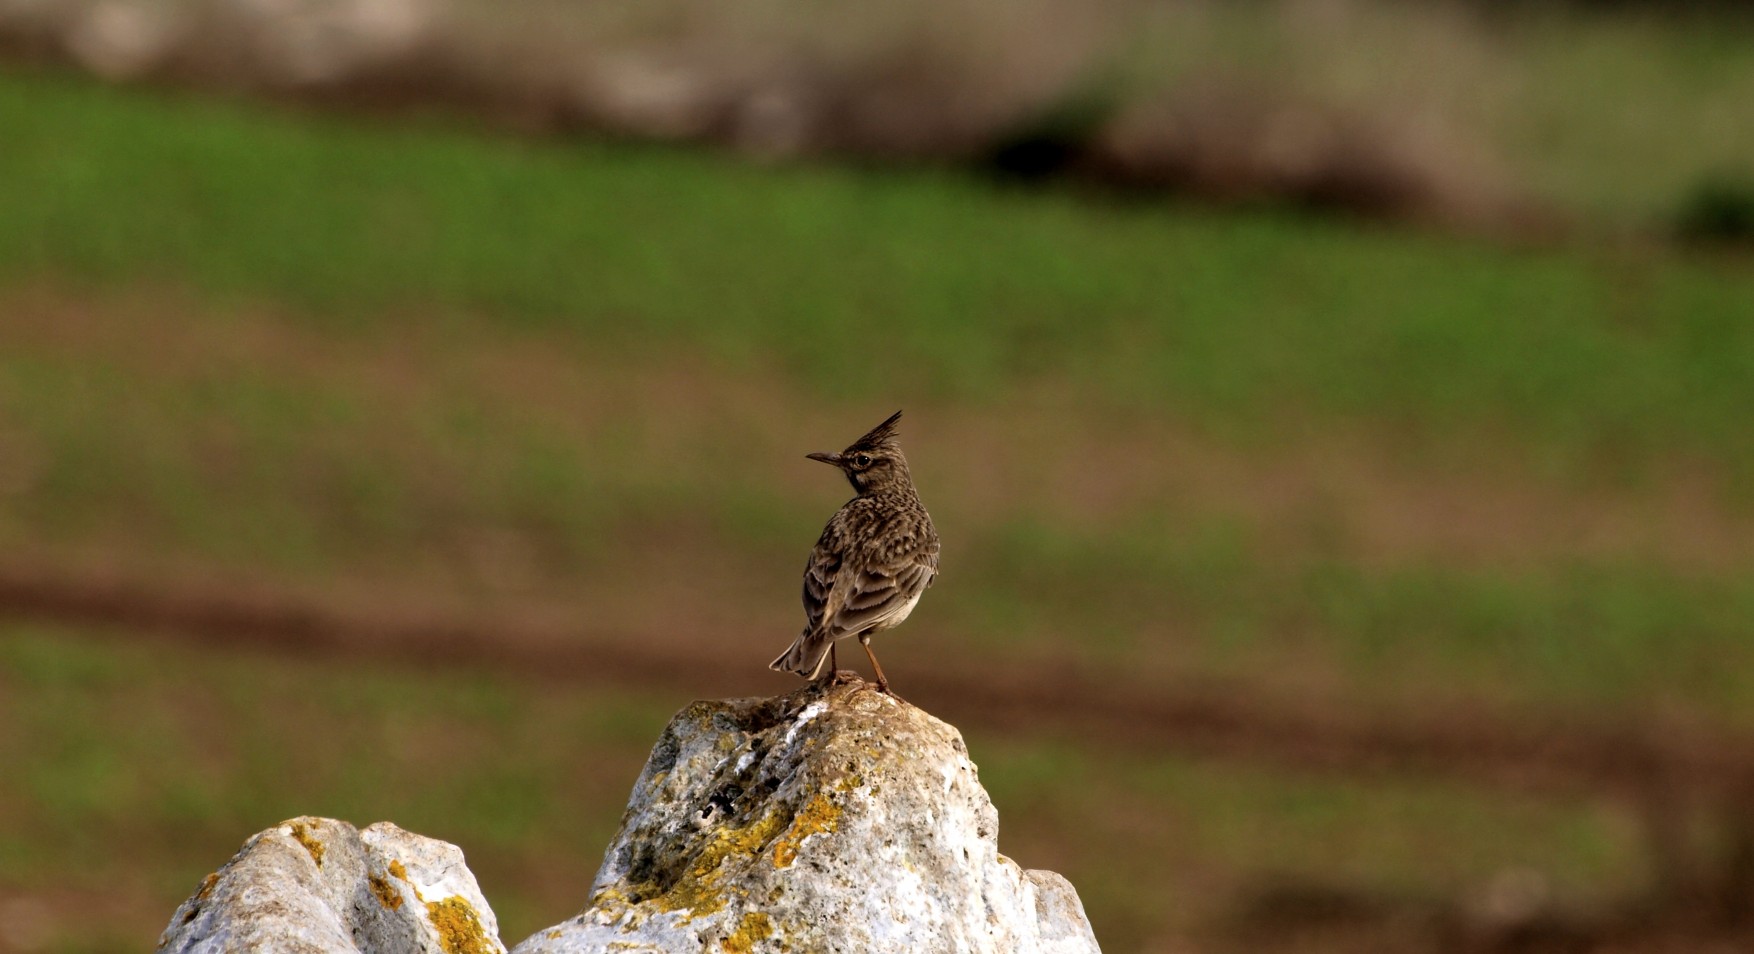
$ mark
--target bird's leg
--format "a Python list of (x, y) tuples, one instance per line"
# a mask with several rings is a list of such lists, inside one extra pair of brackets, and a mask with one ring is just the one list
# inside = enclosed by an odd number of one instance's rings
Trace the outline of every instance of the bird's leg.
[(836, 655), (836, 643), (830, 642), (828, 668), (830, 674), (828, 678), (829, 685), (834, 686), (845, 685), (855, 681), (861, 681), (855, 672), (838, 670)]
[(901, 698), (890, 691), (886, 678), (870, 646), (870, 638), (868, 634), (862, 634), (858, 637), (870, 661), (877, 679), (877, 687), (878, 691), (898, 699)]

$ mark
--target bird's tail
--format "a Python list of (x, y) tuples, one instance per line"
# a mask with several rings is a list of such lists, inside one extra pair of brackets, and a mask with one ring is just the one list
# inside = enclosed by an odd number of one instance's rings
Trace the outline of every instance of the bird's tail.
[(812, 629), (806, 629), (783, 654), (770, 663), (770, 668), (777, 671), (789, 671), (812, 680), (817, 678), (826, 662), (832, 641)]

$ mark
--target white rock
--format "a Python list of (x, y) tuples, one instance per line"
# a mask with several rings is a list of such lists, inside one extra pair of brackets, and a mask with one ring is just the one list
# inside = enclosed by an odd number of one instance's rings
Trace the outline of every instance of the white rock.
[(339, 82), (369, 67), (380, 66), (410, 53), (428, 36), (438, 12), (429, 0), (233, 0), (232, 6), (246, 32), (263, 54), (255, 66), (273, 80), (300, 85)]
[[(957, 731), (920, 710), (857, 684), (804, 690), (777, 699), (695, 703), (671, 720), (635, 786), (620, 830), (607, 853), (584, 914), (524, 941), (513, 954), (753, 952), (1100, 954), (1074, 888), (1056, 873), (1024, 870), (997, 852), (998, 819)], [(256, 834), (177, 911), (159, 943), (161, 952), (257, 951), (380, 954), (503, 954), (496, 920), (457, 848), (381, 822), (361, 832), (344, 822), (305, 816)]]
[(1005, 952), (1009, 954), (1094, 954), (1099, 949), (1073, 887), (1056, 873), (1024, 870), (997, 852), (998, 818), (957, 731), (920, 710), (857, 684), (827, 690), (811, 688), (778, 699), (695, 703), (671, 721), (641, 775), (583, 914), (522, 942), (512, 954), (803, 951), (874, 952)]
[(347, 822), (302, 816), (254, 835), (226, 865), (205, 880), (195, 894), (178, 908), (158, 945), (160, 952), (343, 952), (415, 952), (435, 954), (497, 954), (504, 951), (496, 920), (457, 847), (380, 822), (361, 832)]
[(178, 39), (180, 27), (168, 5), (105, 0), (87, 9), (68, 33), (65, 40), (68, 50), (77, 62), (99, 76), (111, 80), (131, 79), (147, 73), (169, 53)]

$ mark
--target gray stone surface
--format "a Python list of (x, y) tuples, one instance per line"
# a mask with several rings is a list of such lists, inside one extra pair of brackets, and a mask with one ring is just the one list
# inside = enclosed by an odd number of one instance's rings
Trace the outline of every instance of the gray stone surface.
[(997, 851), (998, 818), (957, 731), (916, 708), (857, 684), (829, 689), (809, 688), (777, 699), (695, 703), (671, 721), (641, 775), (583, 914), (523, 941), (513, 954), (805, 951), (866, 952), (1007, 952), (1011, 954), (1095, 954), (1099, 949), (1072, 885), (1052, 872), (1026, 871)]
[(227, 864), (206, 878), (194, 894), (177, 909), (159, 943), (160, 952), (371, 952), (451, 954), (495, 954), (503, 951), (496, 920), (457, 847), (380, 822), (362, 831), (333, 819), (301, 816), (254, 835)]

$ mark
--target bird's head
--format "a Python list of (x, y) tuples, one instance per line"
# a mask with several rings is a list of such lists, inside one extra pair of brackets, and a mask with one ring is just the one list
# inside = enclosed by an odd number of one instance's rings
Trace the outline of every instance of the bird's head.
[(896, 436), (896, 426), (902, 412), (898, 411), (838, 454), (821, 452), (808, 454), (808, 458), (840, 467), (858, 494), (869, 494), (900, 486), (912, 486), (907, 464)]

